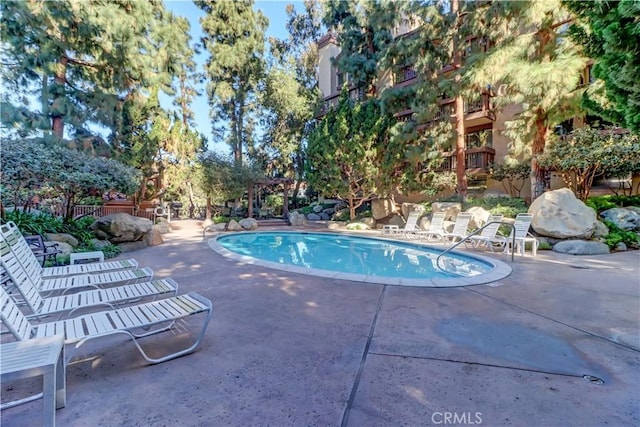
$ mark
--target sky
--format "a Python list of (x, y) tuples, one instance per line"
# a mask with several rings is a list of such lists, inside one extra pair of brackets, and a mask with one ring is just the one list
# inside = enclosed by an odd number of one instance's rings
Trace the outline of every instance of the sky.
[[(303, 9), (303, 3), (299, 0), (280, 1), (272, 0), (257, 0), (255, 3), (255, 9), (259, 9), (266, 15), (269, 20), (269, 27), (266, 34), (267, 38), (271, 36), (282, 39), (287, 37), (288, 33), (285, 27), (287, 17), (285, 10), (287, 4), (294, 4), (296, 8), (300, 13)], [(206, 94), (204, 94), (193, 101), (192, 108), (194, 112), (197, 131), (204, 135), (207, 139), (209, 143), (209, 149), (227, 154), (230, 153), (230, 147), (226, 144), (222, 142), (217, 142), (213, 140), (209, 115), (209, 107)], [(200, 40), (202, 34), (200, 27), (199, 19), (205, 13), (195, 5), (191, 0), (165, 0), (165, 4), (168, 10), (177, 15), (183, 16), (188, 19), (191, 25), (191, 35), (194, 42)], [(208, 56), (207, 52), (203, 52), (196, 58), (196, 62), (201, 66), (204, 64)]]

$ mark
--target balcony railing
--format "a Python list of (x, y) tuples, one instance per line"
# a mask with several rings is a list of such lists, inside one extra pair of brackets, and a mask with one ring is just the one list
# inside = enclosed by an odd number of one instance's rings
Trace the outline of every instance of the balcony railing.
[[(475, 99), (465, 100), (464, 105), (464, 112), (465, 116), (476, 113), (483, 113), (480, 115), (493, 119), (493, 112), (490, 101), (490, 95), (487, 93), (482, 93), (481, 96)], [(427, 122), (432, 122), (444, 120), (448, 117), (452, 118), (455, 117), (455, 100), (452, 98), (439, 101), (439, 108), (432, 116), (427, 119)]]
[[(316, 113), (316, 118), (322, 117), (331, 109), (336, 108), (339, 102), (340, 93), (336, 93), (323, 99), (317, 114)], [(349, 96), (351, 100), (356, 101), (361, 100), (365, 98), (364, 88), (358, 87), (354, 87), (349, 90)]]
[[(472, 170), (475, 172), (485, 172), (490, 165), (494, 163), (495, 151), (492, 147), (482, 147), (474, 148), (465, 150), (465, 166), (467, 171)], [(456, 169), (457, 161), (455, 154), (455, 152), (445, 153), (445, 159), (442, 165), (439, 169), (445, 171), (452, 171)]]
[(417, 77), (417, 73), (413, 65), (407, 65), (397, 69), (394, 74), (394, 84), (397, 85), (414, 79)]

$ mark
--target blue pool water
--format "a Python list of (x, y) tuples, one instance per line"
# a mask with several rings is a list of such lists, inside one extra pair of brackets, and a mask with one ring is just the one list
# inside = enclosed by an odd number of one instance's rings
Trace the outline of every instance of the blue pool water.
[[(486, 283), (496, 279), (492, 276), (478, 281), (458, 281), (458, 285), (451, 283), (444, 285), (442, 279), (455, 279), (480, 277), (495, 270), (498, 262), (482, 257), (452, 252), (442, 257), (437, 264), (436, 259), (443, 249), (429, 247), (398, 241), (329, 233), (279, 232), (245, 232), (219, 236), (211, 247), (228, 257), (229, 251), (240, 256), (235, 258), (243, 261), (254, 260), (266, 261), (262, 265), (270, 267), (324, 276), (379, 283), (402, 284), (413, 286), (435, 286), (458, 286), (468, 284)], [(433, 279), (439, 280), (440, 285), (433, 285)], [(510, 274), (509, 269), (502, 277)]]

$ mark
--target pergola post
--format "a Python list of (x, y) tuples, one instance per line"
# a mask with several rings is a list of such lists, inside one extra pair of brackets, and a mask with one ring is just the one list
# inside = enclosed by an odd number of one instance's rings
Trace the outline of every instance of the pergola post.
[(248, 218), (252, 218), (253, 216), (253, 188), (254, 184), (252, 183), (250, 184), (249, 184), (247, 192), (248, 192)]

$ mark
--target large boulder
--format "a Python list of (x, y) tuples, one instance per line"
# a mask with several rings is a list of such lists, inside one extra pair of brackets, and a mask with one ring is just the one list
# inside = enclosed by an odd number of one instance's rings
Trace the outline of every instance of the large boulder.
[(371, 201), (371, 205), (372, 217), (376, 220), (380, 220), (387, 217), (391, 215), (396, 211), (395, 207), (395, 203), (390, 199), (377, 199)]
[(232, 219), (231, 219), (228, 224), (227, 227), (227, 231), (244, 231), (244, 228), (236, 221)]
[(592, 255), (607, 254), (610, 252), (608, 247), (605, 243), (593, 241), (573, 240), (567, 240), (556, 243), (553, 247), (553, 252), (564, 253), (574, 255)]
[(302, 226), (306, 225), (307, 221), (305, 215), (297, 211), (294, 211), (289, 213), (288, 219), (289, 221), (292, 226)]
[(161, 234), (166, 234), (172, 231), (172, 229), (170, 223), (166, 221), (161, 221), (154, 225), (154, 229), (159, 230), (157, 231)]
[(258, 223), (256, 219), (252, 218), (245, 218), (239, 221), (239, 225), (245, 230), (256, 230), (258, 227)]
[(419, 204), (411, 203), (402, 203), (401, 207), (401, 211), (402, 215), (405, 219), (408, 218), (410, 213), (413, 212), (419, 212), (421, 216), (423, 214), (424, 214), (425, 209), (423, 205)]
[(607, 237), (609, 233), (609, 231), (608, 227), (604, 223), (600, 221), (596, 221), (596, 225), (592, 238), (596, 239), (601, 238)]
[(144, 237), (153, 227), (153, 222), (146, 218), (137, 217), (124, 213), (118, 213), (105, 216), (98, 219), (89, 227), (98, 238), (104, 237), (113, 243), (119, 243), (141, 241)]
[(490, 212), (481, 207), (475, 207), (468, 208), (466, 212), (472, 214), (469, 224), (469, 229), (477, 229), (481, 227), (486, 223), (490, 216)]
[(156, 246), (160, 245), (164, 243), (161, 231), (157, 226), (154, 226), (150, 231), (146, 233), (143, 239), (143, 240), (147, 245), (148, 246)]
[(59, 242), (63, 242), (68, 244), (75, 248), (79, 243), (77, 239), (71, 235), (66, 233), (46, 233), (44, 236), (47, 241)]
[(449, 221), (454, 220), (457, 216), (462, 210), (462, 206), (461, 203), (453, 202), (435, 202), (431, 205), (433, 213), (441, 212), (445, 212), (445, 220)]
[(600, 213), (601, 217), (614, 223), (619, 228), (622, 230), (629, 231), (640, 230), (640, 213), (635, 211), (635, 209), (625, 208), (611, 208)]
[(307, 215), (307, 219), (310, 221), (317, 221), (321, 220), (321, 218), (318, 214), (314, 213), (310, 213)]
[(532, 227), (538, 235), (564, 239), (579, 239), (590, 238), (596, 228), (596, 212), (581, 201), (577, 199), (571, 190), (566, 188), (546, 192), (533, 201), (528, 212), (533, 214)]

